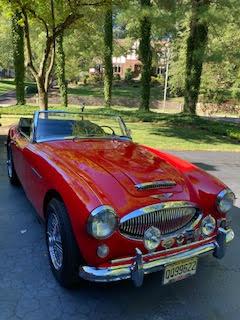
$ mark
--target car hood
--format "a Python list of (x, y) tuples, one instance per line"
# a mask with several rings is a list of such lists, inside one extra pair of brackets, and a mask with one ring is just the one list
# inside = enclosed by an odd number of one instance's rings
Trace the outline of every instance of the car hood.
[[(130, 141), (116, 140), (95, 140), (58, 141), (45, 143), (44, 153), (46, 153), (57, 162), (69, 167), (77, 174), (82, 174), (86, 181), (93, 180), (96, 185), (101, 184), (100, 178), (107, 183), (110, 175), (116, 181), (124, 187), (126, 191), (135, 196), (143, 196), (153, 194), (158, 194), (163, 192), (179, 193), (183, 191), (185, 184), (184, 176), (181, 173), (165, 160), (155, 155), (144, 147)], [(157, 182), (171, 181), (173, 185), (164, 187), (145, 190), (138, 190), (136, 185), (146, 183)]]

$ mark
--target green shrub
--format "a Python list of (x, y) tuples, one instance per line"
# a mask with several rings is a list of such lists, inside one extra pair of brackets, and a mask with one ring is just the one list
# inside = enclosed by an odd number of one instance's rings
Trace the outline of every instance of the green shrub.
[(163, 88), (164, 84), (164, 77), (162, 76), (151, 76), (151, 85), (156, 86), (162, 86)]
[(126, 81), (130, 81), (133, 80), (133, 71), (129, 68), (127, 68), (125, 74), (125, 79)]
[(101, 82), (102, 80), (102, 76), (99, 74), (90, 74), (87, 80), (87, 83), (92, 84), (97, 84)]
[(114, 74), (113, 79), (115, 81), (120, 81), (121, 79), (120, 75), (118, 74)]
[(238, 88), (233, 88), (231, 94), (232, 98), (238, 101), (240, 101), (240, 89)]
[(216, 89), (206, 89), (202, 91), (203, 102), (208, 103), (212, 103), (221, 104), (227, 101), (231, 98), (230, 92), (228, 90), (220, 88)]

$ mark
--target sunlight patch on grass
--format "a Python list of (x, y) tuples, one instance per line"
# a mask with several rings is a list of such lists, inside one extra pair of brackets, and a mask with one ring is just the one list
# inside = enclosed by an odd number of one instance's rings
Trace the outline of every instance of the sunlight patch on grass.
[(13, 82), (11, 81), (0, 81), (0, 95), (1, 95), (7, 92), (15, 90), (15, 86)]

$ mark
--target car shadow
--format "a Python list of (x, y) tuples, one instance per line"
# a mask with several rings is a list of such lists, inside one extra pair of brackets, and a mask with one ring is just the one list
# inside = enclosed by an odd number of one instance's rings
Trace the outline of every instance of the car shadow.
[(206, 171), (218, 171), (216, 168), (216, 166), (208, 164), (201, 162), (193, 162), (191, 163)]

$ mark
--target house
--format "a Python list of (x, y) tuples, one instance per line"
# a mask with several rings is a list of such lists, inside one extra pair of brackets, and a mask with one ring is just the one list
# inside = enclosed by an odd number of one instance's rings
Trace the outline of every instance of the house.
[(13, 78), (15, 77), (15, 73), (14, 69), (7, 69), (0, 67), (0, 78)]
[[(131, 69), (134, 79), (140, 79), (141, 74), (142, 64), (139, 58), (138, 52), (139, 48), (139, 40), (135, 40), (137, 41), (132, 42), (131, 46), (126, 55), (115, 56), (112, 58), (113, 68), (113, 72), (114, 76), (118, 76), (122, 79), (125, 79), (126, 72)], [(152, 42), (152, 45), (156, 58), (153, 63), (153, 74), (157, 76), (158, 75), (165, 74), (166, 66), (167, 62), (169, 58), (167, 52), (168, 54), (169, 40), (163, 40), (159, 41)], [(104, 69), (103, 65), (98, 65), (89, 69), (89, 74), (102, 74)], [(124, 45), (124, 39), (115, 40), (118, 46)]]
[(139, 59), (138, 53), (137, 53), (139, 45), (139, 41), (135, 41), (126, 55), (122, 55), (118, 57), (113, 57), (112, 61), (113, 63), (113, 72), (114, 76), (119, 75), (121, 79), (124, 79), (126, 74), (127, 70), (131, 70), (133, 73), (133, 78), (137, 79), (140, 78), (142, 62)]

